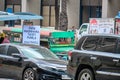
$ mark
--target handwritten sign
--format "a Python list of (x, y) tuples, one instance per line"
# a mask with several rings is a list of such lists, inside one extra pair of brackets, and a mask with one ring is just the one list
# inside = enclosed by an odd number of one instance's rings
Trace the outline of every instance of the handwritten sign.
[(22, 42), (25, 44), (31, 44), (40, 45), (40, 26), (32, 26), (24, 25), (23, 28), (23, 38)]

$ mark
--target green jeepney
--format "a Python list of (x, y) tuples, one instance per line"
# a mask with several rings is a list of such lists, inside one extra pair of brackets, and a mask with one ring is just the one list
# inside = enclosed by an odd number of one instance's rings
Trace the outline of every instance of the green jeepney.
[(52, 32), (50, 37), (49, 40), (49, 46), (50, 50), (56, 54), (56, 55), (65, 60), (69, 59), (68, 58), (67, 51), (68, 53), (68, 51), (73, 49), (75, 44), (74, 32), (70, 31), (63, 31), (59, 32)]

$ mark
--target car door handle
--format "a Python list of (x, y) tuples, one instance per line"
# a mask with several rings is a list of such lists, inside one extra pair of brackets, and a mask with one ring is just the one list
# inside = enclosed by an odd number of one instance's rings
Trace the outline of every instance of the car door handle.
[(96, 57), (90, 57), (90, 59), (95, 60), (98, 58)]
[(114, 62), (119, 62), (119, 59), (113, 59)]

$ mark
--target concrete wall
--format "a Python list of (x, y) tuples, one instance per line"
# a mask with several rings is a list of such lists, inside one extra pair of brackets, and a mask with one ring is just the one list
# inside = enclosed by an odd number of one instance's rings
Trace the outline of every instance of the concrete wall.
[(6, 0), (0, 0), (0, 11), (4, 11), (4, 6), (5, 2), (4, 1)]
[[(40, 5), (41, 7), (40, 3), (41, 5), (41, 0), (22, 0), (22, 12), (30, 12), (35, 14), (40, 15)], [(40, 25), (40, 20), (30, 20), (34, 22), (32, 23), (35, 25)]]
[[(41, 0), (29, 0), (27, 1), (29, 5), (28, 4), (29, 9), (28, 7), (28, 12), (30, 12), (34, 13), (38, 15), (40, 15), (40, 6), (41, 2), (40, 4)], [(33, 24), (35, 25), (39, 25), (40, 24), (40, 20), (33, 20)], [(32, 6), (31, 7), (31, 5), (32, 5)]]
[(108, 0), (108, 16), (106, 17), (115, 17), (117, 14), (119, 10), (120, 12), (120, 0)]
[[(5, 0), (0, 0), (0, 11), (4, 11), (5, 5), (4, 7), (5, 3)], [(0, 21), (0, 26), (5, 24), (4, 23), (3, 21)]]
[(72, 28), (70, 27), (75, 26), (77, 28), (79, 25), (79, 11), (80, 13), (79, 8), (80, 4), (80, 0), (67, 0), (67, 7), (68, 21), (68, 28)]
[(114, 18), (117, 14), (119, 10), (120, 12), (120, 4), (119, 6), (120, 0), (102, 0), (102, 17), (105, 18)]

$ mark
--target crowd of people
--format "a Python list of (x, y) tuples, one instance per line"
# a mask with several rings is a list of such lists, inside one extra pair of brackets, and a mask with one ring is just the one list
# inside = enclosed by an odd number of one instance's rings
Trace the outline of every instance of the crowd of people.
[(0, 44), (5, 43), (10, 43), (9, 38), (8, 40), (8, 35), (7, 35), (4, 33), (0, 33)]

